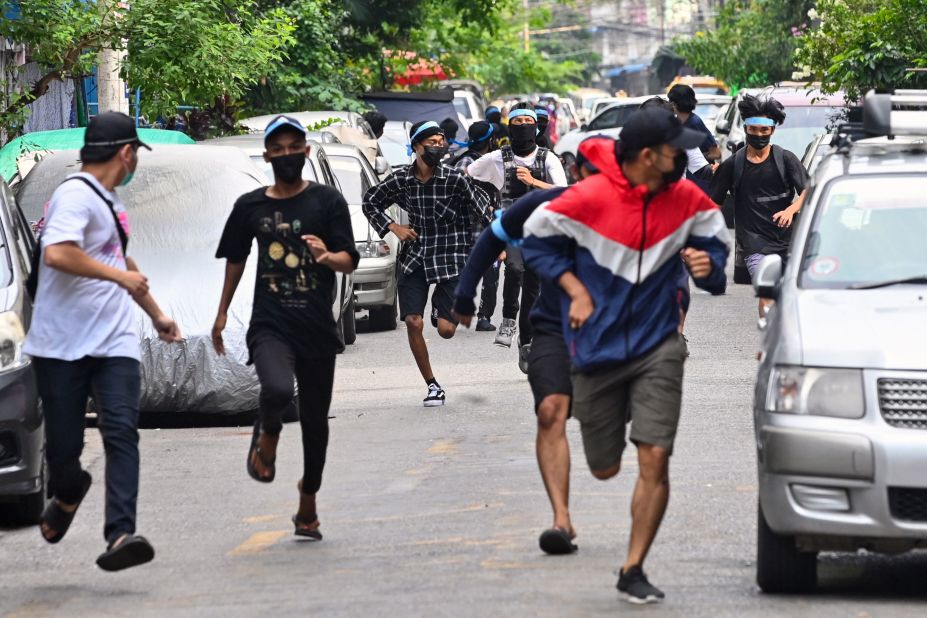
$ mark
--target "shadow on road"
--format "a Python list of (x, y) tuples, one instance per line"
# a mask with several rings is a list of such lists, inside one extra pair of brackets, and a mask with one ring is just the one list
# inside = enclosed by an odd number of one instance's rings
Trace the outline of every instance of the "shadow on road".
[(862, 599), (874, 601), (888, 601), (896, 599), (927, 599), (927, 588), (924, 584), (927, 579), (927, 551), (920, 550), (894, 556), (878, 554), (852, 555), (840, 554), (824, 554), (819, 557), (818, 576), (819, 582), (816, 596)]

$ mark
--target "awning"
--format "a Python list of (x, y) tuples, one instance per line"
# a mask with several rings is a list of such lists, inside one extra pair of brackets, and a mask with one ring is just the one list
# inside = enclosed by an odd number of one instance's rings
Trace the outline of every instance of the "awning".
[(637, 73), (647, 69), (649, 65), (641, 63), (637, 64), (633, 64), (612, 68), (605, 72), (605, 77), (617, 77), (629, 73)]

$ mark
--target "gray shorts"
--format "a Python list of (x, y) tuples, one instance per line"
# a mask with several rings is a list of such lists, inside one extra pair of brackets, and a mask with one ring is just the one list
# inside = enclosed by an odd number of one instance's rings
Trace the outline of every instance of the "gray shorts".
[(671, 455), (680, 416), (684, 363), (686, 359), (687, 347), (683, 337), (677, 333), (672, 335), (645, 356), (623, 364), (586, 373), (573, 373), (573, 416), (581, 423), (581, 431), (587, 462), (592, 471), (605, 471), (619, 462), (626, 444), (625, 436), (627, 423), (631, 423), (630, 438), (635, 444), (649, 444), (666, 448)]
[(745, 257), (745, 264), (751, 278), (751, 280), (754, 280), (757, 271), (761, 262), (766, 256), (766, 254), (754, 253), (755, 254), (750, 254)]

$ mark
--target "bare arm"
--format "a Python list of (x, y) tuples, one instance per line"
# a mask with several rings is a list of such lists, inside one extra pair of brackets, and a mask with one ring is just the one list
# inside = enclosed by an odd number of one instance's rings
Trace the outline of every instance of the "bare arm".
[(720, 161), (722, 154), (719, 146), (714, 144), (705, 154), (706, 159), (712, 162)]
[(246, 263), (245, 261), (235, 263), (227, 261), (226, 266), (224, 283), (217, 315), (212, 332), (212, 337), (214, 348), (219, 355), (225, 355), (224, 342), (222, 336), (222, 332), (226, 326), (227, 318), (227, 313), (233, 298), (244, 272)]
[(595, 309), (593, 301), (585, 285), (571, 272), (567, 271), (559, 278), (558, 283), (563, 290), (571, 299), (571, 303), (569, 311), (569, 319), (571, 328), (578, 329), (584, 325), (591, 316)]
[(355, 270), (352, 256), (345, 250), (340, 252), (327, 252), (320, 258), (315, 261), (319, 264), (326, 266), (336, 272), (348, 274)]
[(44, 248), (44, 262), (46, 266), (74, 276), (102, 280), (117, 283), (135, 297), (148, 293), (147, 278), (136, 270), (126, 271), (106, 265), (88, 256), (75, 242), (68, 241), (51, 245)]
[(804, 189), (798, 197), (788, 208), (773, 215), (773, 221), (783, 228), (791, 226), (795, 215), (801, 211), (807, 195), (807, 189)]

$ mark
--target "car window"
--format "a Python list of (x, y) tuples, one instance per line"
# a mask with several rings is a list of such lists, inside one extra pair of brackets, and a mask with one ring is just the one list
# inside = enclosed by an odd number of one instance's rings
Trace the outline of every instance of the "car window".
[(786, 116), (785, 122), (781, 126), (777, 127), (772, 139), (773, 143), (777, 144), (799, 156), (807, 149), (808, 145), (819, 134), (827, 132), (846, 116), (844, 107), (818, 106), (792, 106), (785, 108)]
[(862, 284), (927, 275), (927, 244), (923, 240), (927, 235), (927, 202), (923, 197), (927, 192), (927, 178), (920, 176), (895, 175), (855, 177), (838, 180), (832, 183), (818, 205), (803, 255), (800, 285), (807, 288), (846, 288), (855, 284)]
[(603, 112), (592, 121), (589, 126), (589, 130), (601, 130), (622, 127), (625, 123), (639, 108), (633, 105), (626, 105), (624, 106), (619, 106), (608, 109)]
[[(270, 184), (274, 184), (274, 175), (272, 165), (264, 160), (262, 155), (253, 155), (250, 158), (265, 174)], [(317, 171), (313, 163), (311, 158), (307, 157), (302, 174), (303, 179), (312, 182), (319, 182)]]
[(362, 167), (359, 161), (352, 157), (332, 155), (329, 159), (332, 170), (337, 178), (341, 187), (343, 195), (348, 204), (354, 205), (361, 204), (369, 184), (363, 173)]
[(331, 186), (337, 187), (338, 184), (329, 164), (327, 156), (321, 150), (317, 154), (321, 175), (320, 181)]
[(466, 99), (459, 97), (455, 97), (453, 101), (454, 106), (456, 111), (467, 119), (471, 119), (471, 115), (468, 103), (467, 103)]
[(701, 104), (696, 106), (694, 113), (704, 120), (714, 119), (718, 115), (724, 104)]
[(13, 264), (10, 249), (10, 242), (12, 234), (12, 230), (5, 229), (5, 226), (0, 225), (0, 241), (2, 244), (0, 259), (0, 288), (9, 286), (13, 280)]

